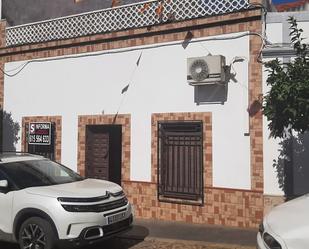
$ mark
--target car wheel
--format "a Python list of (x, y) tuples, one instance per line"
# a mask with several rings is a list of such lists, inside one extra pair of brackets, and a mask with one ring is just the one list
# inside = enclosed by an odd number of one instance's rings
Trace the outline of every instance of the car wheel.
[(21, 249), (50, 249), (54, 248), (56, 237), (55, 239), (55, 234), (50, 224), (50, 223), (43, 219), (38, 217), (33, 217), (28, 219), (22, 224), (22, 225), (19, 231), (19, 244)]

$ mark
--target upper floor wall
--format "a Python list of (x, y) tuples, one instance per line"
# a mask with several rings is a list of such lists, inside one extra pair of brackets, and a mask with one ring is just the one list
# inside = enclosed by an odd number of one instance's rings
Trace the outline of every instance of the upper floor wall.
[[(156, 25), (193, 19), (204, 17), (222, 15), (257, 8), (257, 5), (253, 5), (247, 0), (233, 0), (229, 1), (221, 0), (208, 1), (192, 0), (188, 1), (178, 0), (152, 0), (150, 1), (140, 2), (127, 5), (122, 5), (117, 7), (98, 10), (81, 14), (36, 22), (6, 28), (5, 41), (5, 45), (8, 47), (59, 40), (68, 39), (98, 34), (107, 33), (144, 27), (149, 27)], [(26, 9), (25, 13), (29, 12), (31, 15), (32, 11)], [(52, 8), (47, 12), (51, 12), (56, 8)], [(6, 20), (10, 23), (14, 23), (12, 20)], [(17, 23), (24, 23), (24, 21), (18, 21)], [(110, 5), (105, 4), (102, 8)], [(91, 0), (83, 0), (86, 2)], [(4, 13), (6, 8), (4, 5)]]
[(302, 37), (304, 38), (303, 42), (309, 43), (309, 18), (308, 13), (294, 12), (283, 12), (279, 13), (268, 13), (266, 23), (267, 21), (267, 26), (266, 30), (267, 40), (271, 43), (266, 47), (263, 52), (263, 57), (267, 59), (268, 58), (272, 59), (273, 58), (283, 58), (288, 61), (295, 55), (295, 51), (293, 49), (291, 45), (291, 39), (289, 35), (290, 33), (290, 25), (288, 21), (289, 17), (292, 16), (297, 20), (298, 28), (302, 29), (303, 31)]

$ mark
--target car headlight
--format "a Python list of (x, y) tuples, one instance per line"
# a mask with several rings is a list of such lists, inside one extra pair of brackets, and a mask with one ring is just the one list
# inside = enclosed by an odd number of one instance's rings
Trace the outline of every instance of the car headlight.
[(263, 238), (263, 239), (267, 246), (271, 249), (282, 249), (282, 248), (278, 241), (275, 240), (270, 234), (266, 233), (264, 233)]

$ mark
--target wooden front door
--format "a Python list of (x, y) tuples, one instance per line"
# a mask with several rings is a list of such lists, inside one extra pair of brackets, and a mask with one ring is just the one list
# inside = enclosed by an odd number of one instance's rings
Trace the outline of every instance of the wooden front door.
[(87, 129), (86, 140), (86, 177), (90, 178), (94, 178), (106, 180), (109, 180), (109, 132), (104, 132), (92, 131), (91, 129)]
[(121, 185), (122, 142), (122, 129), (121, 125), (86, 125), (86, 145), (85, 152), (86, 150), (85, 160), (85, 176), (89, 178), (93, 178), (111, 181)]

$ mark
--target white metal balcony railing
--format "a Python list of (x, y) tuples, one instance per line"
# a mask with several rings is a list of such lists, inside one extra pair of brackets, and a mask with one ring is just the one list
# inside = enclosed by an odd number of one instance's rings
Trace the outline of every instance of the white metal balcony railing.
[(128, 5), (91, 12), (34, 23), (6, 28), (6, 46), (13, 46), (64, 39), (74, 38), (83, 36), (116, 31), (149, 26), (157, 24), (164, 23), (171, 21), (178, 21), (195, 18), (214, 15), (229, 13), (249, 8), (248, 0), (153, 0), (134, 4)]

